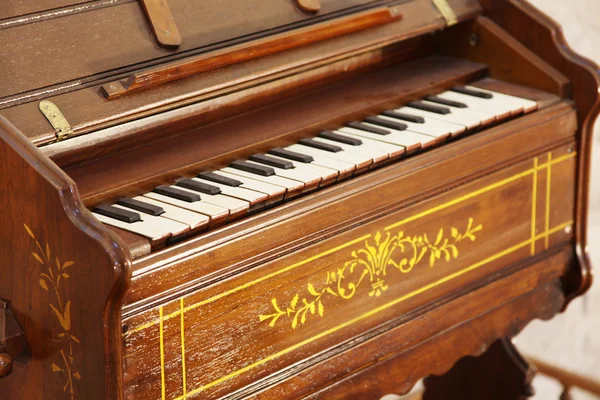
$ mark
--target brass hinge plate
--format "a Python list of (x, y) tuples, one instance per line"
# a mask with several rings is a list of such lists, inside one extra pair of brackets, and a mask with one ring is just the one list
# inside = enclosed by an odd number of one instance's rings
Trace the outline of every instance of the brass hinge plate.
[(50, 123), (55, 130), (57, 139), (59, 141), (69, 138), (73, 132), (70, 125), (62, 113), (56, 105), (50, 101), (44, 100), (39, 103), (39, 108), (46, 118)]
[(455, 13), (450, 5), (447, 0), (433, 0), (434, 5), (436, 6), (446, 21), (447, 26), (452, 26), (458, 22), (457, 17)]

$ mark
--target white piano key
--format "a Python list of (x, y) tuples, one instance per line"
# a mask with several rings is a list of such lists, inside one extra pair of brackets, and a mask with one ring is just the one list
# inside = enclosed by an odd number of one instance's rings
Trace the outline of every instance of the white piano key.
[(339, 174), (338, 179), (340, 180), (353, 175), (354, 171), (356, 170), (356, 166), (354, 164), (343, 162), (336, 160), (324, 157), (313, 155), (311, 155), (313, 161), (309, 164), (320, 166), (337, 171)]
[[(442, 122), (457, 124), (462, 125), (469, 129), (475, 128), (481, 125), (481, 119), (467, 114), (460, 114), (452, 112), (448, 114), (440, 114), (419, 109), (408, 107), (401, 107), (395, 111), (408, 113), (409, 112), (415, 115), (424, 117), (426, 121), (435, 120), (444, 121)], [(436, 106), (440, 106), (439, 104), (435, 104)]]
[[(297, 169), (297, 168), (287, 170), (279, 168), (273, 167), (277, 176), (299, 181), (310, 187), (317, 188), (322, 180), (320, 174), (313, 172), (315, 171)], [(252, 162), (254, 161), (246, 161), (252, 164), (263, 165), (263, 164)]]
[[(200, 213), (191, 211), (162, 202), (141, 196), (137, 196), (132, 199), (137, 200), (163, 208), (165, 212), (159, 216), (165, 218), (189, 225), (191, 229), (197, 229), (208, 225), (210, 221), (209, 217)], [(143, 219), (145, 214), (141, 213)]]
[(92, 211), (92, 215), (101, 222), (108, 225), (134, 233), (141, 235), (153, 241), (158, 241), (170, 237), (172, 234), (161, 225), (152, 220), (143, 220), (132, 223), (129, 223), (105, 216)]
[(215, 174), (240, 181), (242, 183), (241, 187), (249, 189), (254, 191), (263, 193), (269, 196), (269, 200), (280, 200), (284, 198), (286, 193), (286, 188), (272, 184), (230, 173), (223, 170), (217, 171), (211, 171)]
[(162, 203), (169, 204), (184, 209), (200, 213), (205, 215), (211, 218), (211, 224), (219, 224), (225, 221), (230, 214), (230, 210), (226, 208), (217, 206), (203, 201), (191, 202), (191, 203), (153, 192), (150, 192), (143, 195), (144, 198), (157, 200)]
[(492, 94), (495, 97), (490, 100), (496, 99), (506, 101), (507, 104), (511, 104), (520, 105), (525, 113), (529, 113), (538, 109), (538, 103), (535, 101), (506, 94), (492, 91), (474, 86), (465, 86), (469, 89), (475, 90)]
[[(461, 108), (445, 105), (441, 105), (451, 110), (452, 115), (462, 118), (466, 118), (467, 119), (471, 118), (475, 121), (477, 121), (482, 125), (486, 125), (495, 121), (497, 117), (493, 113), (465, 108)], [(426, 100), (421, 101), (425, 104), (434, 105), (440, 106), (440, 104)]]
[(230, 210), (230, 216), (238, 216), (249, 211), (250, 207), (250, 203), (246, 201), (235, 198), (220, 194), (214, 195), (207, 194), (198, 192), (177, 186), (173, 186), (180, 190), (192, 193), (200, 194), (201, 201), (221, 207), (225, 208)]
[(362, 157), (366, 161), (371, 160), (372, 163), (379, 163), (384, 161), (388, 159), (389, 157), (388, 153), (376, 149), (370, 148), (363, 144), (355, 146), (324, 138), (318, 137), (314, 137), (313, 140), (324, 143), (338, 146), (342, 148), (344, 152), (346, 152)]
[(306, 189), (304, 183), (296, 180), (289, 179), (275, 175), (269, 176), (262, 176), (244, 171), (236, 169), (230, 167), (226, 167), (220, 170), (237, 176), (250, 178), (259, 181), (278, 186), (286, 188), (286, 198), (297, 195), (301, 193)]
[(509, 105), (501, 101), (494, 102), (494, 99), (484, 99), (451, 91), (447, 91), (436, 95), (441, 98), (461, 102), (467, 105), (470, 110), (489, 112), (493, 113), (499, 120), (507, 117), (511, 115), (515, 115), (523, 111), (521, 106)]
[[(384, 128), (392, 133), (385, 135), (374, 134), (375, 137), (371, 136), (366, 136), (369, 138), (373, 138), (376, 140), (380, 140), (404, 146), (409, 152), (421, 148), (427, 148), (432, 146), (439, 142), (439, 139), (433, 136), (405, 130), (401, 131), (394, 130), (389, 128)], [(364, 124), (368, 126), (381, 128), (379, 126), (368, 123)], [(351, 130), (355, 128), (347, 128)]]
[(322, 180), (322, 185), (325, 184), (332, 183), (336, 181), (340, 173), (337, 169), (316, 164), (312, 163), (305, 163), (296, 161), (270, 154), (268, 156), (272, 158), (284, 161), (289, 162), (294, 166), (294, 169), (308, 171), (306, 172), (317, 174)]
[[(147, 225), (155, 225), (159, 227), (165, 232), (175, 236), (182, 234), (190, 230), (190, 226), (186, 224), (166, 218), (162, 216), (156, 216), (144, 213), (139, 213), (143, 221), (147, 223)], [(131, 209), (117, 204), (111, 205), (116, 208), (127, 210), (131, 211)]]
[[(251, 206), (256, 206), (265, 203), (268, 198), (268, 196), (263, 193), (250, 190), (245, 188), (228, 186), (201, 178), (192, 178), (194, 181), (206, 183), (219, 188), (222, 194), (235, 198), (249, 202)], [(202, 193), (201, 196), (202, 199)]]
[[(363, 141), (363, 145), (380, 151), (386, 152), (390, 158), (396, 158), (400, 156), (405, 153), (405, 147), (401, 146), (379, 141), (374, 140), (363, 137), (358, 138)], [(338, 134), (343, 135), (354, 138), (356, 137), (338, 130), (333, 131)]]
[(356, 165), (357, 170), (368, 168), (372, 164), (372, 160), (369, 158), (367, 158), (343, 151), (337, 152), (331, 152), (307, 146), (300, 144), (294, 144), (286, 147), (286, 149), (304, 154), (323, 157), (332, 159)]
[[(453, 136), (457, 135), (466, 131), (466, 126), (445, 121), (443, 121), (431, 118), (425, 118), (425, 123), (417, 123), (398, 119), (384, 115), (380, 115), (379, 118), (396, 121), (400, 121), (407, 125), (407, 130), (413, 132), (424, 134), (438, 138)], [(412, 113), (412, 108), (411, 110), (412, 115), (423, 116), (418, 113)]]

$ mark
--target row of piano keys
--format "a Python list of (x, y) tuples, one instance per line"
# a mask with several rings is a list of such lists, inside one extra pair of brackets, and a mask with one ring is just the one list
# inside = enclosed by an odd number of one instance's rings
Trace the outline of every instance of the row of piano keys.
[(350, 123), (333, 131), (325, 131), (312, 138), (306, 138), (284, 148), (273, 148), (265, 154), (254, 154), (247, 160), (236, 160), (227, 167), (214, 171), (201, 171), (195, 178), (181, 178), (169, 186), (159, 186), (147, 193), (131, 198), (123, 198), (114, 204), (97, 206), (92, 210), (96, 218), (105, 224), (143, 236), (154, 242), (176, 239), (213, 228), (273, 205), (333, 184), (390, 162), (432, 147), (469, 132), (475, 131), (517, 115), (532, 112), (538, 108), (537, 102), (471, 86), (461, 86), (364, 119)]

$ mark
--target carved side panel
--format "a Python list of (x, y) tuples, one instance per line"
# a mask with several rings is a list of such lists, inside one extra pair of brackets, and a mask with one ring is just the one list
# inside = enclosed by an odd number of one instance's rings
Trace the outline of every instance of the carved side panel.
[(0, 117), (0, 263), (0, 298), (10, 302), (11, 310), (24, 330), (28, 344), (28, 351), (16, 359), (13, 374), (0, 380), (0, 392), (5, 399), (95, 399), (120, 398), (120, 299), (127, 283), (130, 262), (115, 240), (80, 205), (77, 192), (69, 178), (45, 157), (5, 120)]

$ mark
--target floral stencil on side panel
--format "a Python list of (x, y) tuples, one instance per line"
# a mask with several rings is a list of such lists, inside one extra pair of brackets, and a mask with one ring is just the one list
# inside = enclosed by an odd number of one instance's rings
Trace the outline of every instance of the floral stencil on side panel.
[(81, 342), (71, 331), (71, 302), (60, 288), (67, 286), (71, 277), (71, 273), (75, 265), (74, 261), (67, 261), (61, 262), (58, 256), (52, 253), (49, 242), (43, 248), (30, 227), (24, 224), (25, 230), (35, 243), (36, 247), (31, 253), (33, 258), (40, 264), (41, 268), (39, 283), (40, 287), (49, 294), (49, 306), (53, 313), (60, 328), (57, 338), (60, 343), (60, 357), (50, 365), (51, 370), (55, 373), (64, 375), (63, 391), (69, 394), (71, 399), (75, 398), (73, 379), (80, 380), (81, 376), (75, 365), (75, 359), (73, 355), (73, 347)]

